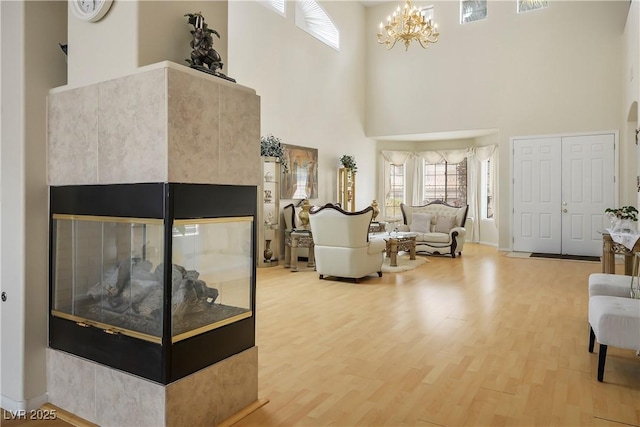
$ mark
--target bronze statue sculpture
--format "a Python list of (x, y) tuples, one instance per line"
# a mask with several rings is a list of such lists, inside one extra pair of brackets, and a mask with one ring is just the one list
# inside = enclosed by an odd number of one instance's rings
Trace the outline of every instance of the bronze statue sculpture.
[(213, 42), (212, 33), (220, 39), (220, 35), (216, 30), (209, 28), (202, 14), (200, 12), (186, 14), (183, 16), (188, 17), (188, 22), (195, 28), (189, 32), (193, 35), (193, 39), (190, 43), (190, 47), (193, 49), (190, 55), (190, 59), (186, 59), (192, 68), (235, 82), (235, 79), (229, 77), (220, 72), (224, 64), (220, 55), (213, 47)]

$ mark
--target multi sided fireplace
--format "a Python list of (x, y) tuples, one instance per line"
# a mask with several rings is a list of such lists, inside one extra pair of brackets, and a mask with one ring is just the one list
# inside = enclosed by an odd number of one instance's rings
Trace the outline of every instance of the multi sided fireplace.
[(255, 286), (256, 186), (170, 183), (130, 184), (53, 186), (50, 195), (50, 313), (49, 344), (51, 348), (67, 352), (162, 384), (168, 384), (255, 345)]

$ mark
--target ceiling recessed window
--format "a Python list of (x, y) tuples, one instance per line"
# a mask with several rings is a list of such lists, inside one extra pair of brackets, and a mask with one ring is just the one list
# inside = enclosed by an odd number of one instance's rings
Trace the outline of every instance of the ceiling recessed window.
[(487, 0), (460, 0), (460, 23), (462, 24), (485, 19), (487, 18)]
[(268, 8), (274, 10), (278, 13), (283, 16), (286, 16), (286, 1), (284, 0), (258, 0), (259, 3)]
[(548, 0), (517, 0), (517, 13), (521, 13), (525, 12), (544, 8), (548, 7)]
[(314, 0), (296, 0), (295, 5), (295, 22), (298, 27), (304, 30), (319, 40), (339, 51), (339, 31), (331, 19), (319, 4)]

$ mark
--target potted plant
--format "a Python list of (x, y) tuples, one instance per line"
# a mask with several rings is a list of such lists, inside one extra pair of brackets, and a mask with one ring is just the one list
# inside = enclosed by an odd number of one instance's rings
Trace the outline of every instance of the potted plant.
[(344, 155), (340, 158), (340, 162), (344, 168), (352, 172), (356, 172), (357, 170), (357, 166), (355, 161), (355, 157), (352, 155)]
[(637, 230), (638, 210), (632, 206), (624, 206), (620, 208), (609, 208), (605, 209), (605, 213), (609, 218), (612, 224), (613, 231), (624, 232), (638, 231)]
[(280, 139), (270, 134), (266, 136), (261, 136), (261, 156), (270, 157), (275, 157), (279, 159), (282, 169), (282, 173), (288, 173), (288, 165), (285, 156), (283, 147)]

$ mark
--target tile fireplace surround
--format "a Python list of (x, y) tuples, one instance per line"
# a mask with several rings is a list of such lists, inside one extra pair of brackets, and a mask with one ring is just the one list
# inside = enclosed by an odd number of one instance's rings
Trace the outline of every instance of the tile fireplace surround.
[[(260, 136), (260, 100), (254, 90), (171, 62), (162, 62), (140, 68), (133, 74), (83, 87), (63, 87), (51, 89), (48, 100), (48, 184), (52, 186), (166, 182), (257, 186), (261, 183)], [(47, 349), (47, 386), (50, 403), (89, 421), (101, 425), (215, 425), (257, 401), (258, 350), (255, 346), (167, 385), (160, 384), (51, 348)]]

